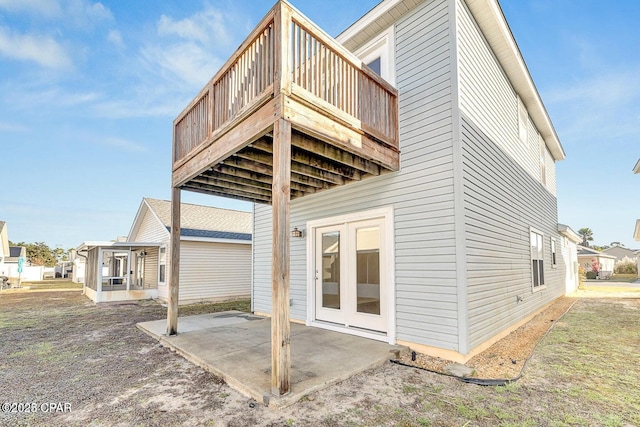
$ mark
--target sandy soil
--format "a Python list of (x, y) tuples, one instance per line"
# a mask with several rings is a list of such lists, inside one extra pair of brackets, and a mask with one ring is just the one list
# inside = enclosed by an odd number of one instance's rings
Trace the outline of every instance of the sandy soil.
[[(640, 374), (640, 299), (621, 302), (614, 300), (579, 300), (569, 314), (583, 315), (575, 321), (567, 314), (550, 335), (558, 337), (552, 343), (539, 346), (522, 379), (506, 387), (481, 387), (429, 372), (389, 363), (304, 398), (291, 407), (275, 411), (258, 404), (235, 391), (214, 376), (159, 345), (135, 327), (136, 322), (165, 318), (166, 310), (154, 303), (96, 306), (77, 292), (0, 294), (0, 377), (1, 403), (0, 425), (143, 426), (310, 426), (381, 425), (388, 426), (601, 425), (637, 425), (640, 421), (640, 393), (637, 387), (616, 387), (616, 384), (632, 384)], [(575, 370), (610, 361), (616, 365), (599, 372), (591, 392), (589, 376), (575, 375)], [(570, 351), (578, 342), (580, 346), (579, 355)], [(22, 404), (21, 409), (8, 407), (7, 403)], [(614, 326), (620, 333), (608, 334)], [(569, 327), (571, 339), (565, 338)], [(480, 360), (476, 368), (482, 373)], [(558, 319), (559, 310), (551, 318)], [(589, 326), (582, 332), (576, 328)], [(547, 327), (551, 321), (541, 321)]]
[[(563, 316), (577, 299), (569, 297), (564, 297), (557, 300), (542, 312), (537, 315), (531, 320), (468, 361), (465, 365), (472, 369), (470, 377), (484, 379), (515, 379), (520, 375), (525, 363), (538, 343), (553, 325), (557, 321)], [(412, 360), (411, 353), (406, 353), (401, 360), (404, 363), (431, 370), (436, 372), (447, 373), (446, 367), (454, 362), (421, 354), (416, 354), (416, 361)]]

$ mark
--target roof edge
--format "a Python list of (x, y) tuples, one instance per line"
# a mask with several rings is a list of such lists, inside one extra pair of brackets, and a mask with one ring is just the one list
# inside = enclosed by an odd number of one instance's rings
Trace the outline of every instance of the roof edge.
[(558, 224), (557, 228), (559, 233), (571, 240), (572, 242), (577, 243), (581, 242), (582, 240), (581, 236), (577, 233), (570, 227), (567, 225), (558, 223)]
[[(547, 111), (524, 60), (502, 10), (497, 0), (464, 0), (487, 41), (491, 47), (497, 59), (515, 90), (520, 97), (536, 127), (542, 136), (551, 154), (556, 161), (565, 159), (566, 154)], [(339, 43), (346, 45), (359, 34), (392, 10), (397, 6), (409, 0), (384, 0), (351, 25), (335, 38)]]
[(636, 174), (640, 174), (640, 158), (637, 163), (635, 165), (633, 169), (633, 172)]

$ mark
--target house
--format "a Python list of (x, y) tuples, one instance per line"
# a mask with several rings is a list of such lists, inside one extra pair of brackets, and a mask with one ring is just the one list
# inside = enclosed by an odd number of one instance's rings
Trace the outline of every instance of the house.
[[(95, 302), (156, 298), (162, 301), (167, 301), (167, 278), (170, 274), (168, 262), (172, 254), (168, 245), (170, 226), (170, 202), (148, 198), (144, 198), (136, 215), (128, 237), (120, 238), (113, 242), (85, 242), (76, 249), (74, 280), (85, 273), (85, 294)], [(180, 251), (182, 262), (180, 274), (184, 286), (180, 290), (181, 304), (205, 301), (217, 301), (248, 297), (250, 292), (251, 232), (251, 213), (195, 205), (183, 204), (183, 223), (187, 226), (181, 230), (181, 239), (185, 241)]]
[[(184, 304), (205, 301), (219, 301), (249, 297), (251, 282), (252, 230), (252, 214), (248, 212), (182, 203), (181, 207), (180, 254), (180, 302)], [(167, 279), (170, 274), (169, 261), (173, 253), (169, 244), (171, 225), (171, 201), (144, 198), (137, 213), (127, 239), (128, 242), (140, 242), (151, 241), (159, 243), (158, 288), (158, 298), (163, 301), (168, 301)]]
[(624, 259), (625, 258), (635, 261), (638, 255), (638, 251), (621, 246), (616, 244), (608, 248), (602, 250), (602, 253), (616, 257), (616, 262)]
[[(575, 261), (561, 245), (564, 240), (558, 224), (555, 163), (566, 155), (497, 1), (493, 0), (384, 0), (334, 40), (285, 1), (278, 1), (247, 39), (174, 121), (172, 180), (172, 245), (179, 245), (180, 199), (183, 190), (254, 201), (252, 299), (254, 313), (272, 316), (272, 389), (276, 395), (288, 393), (290, 382), (289, 321), (408, 346), (419, 351), (463, 363), (527, 321), (567, 291), (567, 270), (573, 270)], [(178, 333), (176, 289), (181, 288), (181, 279), (173, 274), (169, 285), (168, 335)]]
[(616, 261), (616, 257), (597, 250), (579, 245), (577, 254), (579, 263), (585, 270), (587, 273), (593, 271), (594, 264), (598, 266), (598, 278), (610, 278), (613, 273)]
[[(76, 275), (80, 275), (83, 265), (85, 278), (85, 294), (94, 301), (99, 302), (156, 298), (162, 301), (167, 301), (167, 279), (170, 273), (169, 261), (172, 255), (169, 245), (170, 229), (170, 202), (148, 198), (144, 198), (135, 217), (128, 236), (109, 242), (84, 242), (77, 248), (75, 257)], [(249, 297), (251, 277), (251, 213), (189, 204), (182, 204), (181, 255), (180, 271), (181, 285), (179, 297), (182, 304), (206, 301), (218, 301)]]
[(8, 237), (7, 226), (5, 221), (0, 221), (0, 276), (8, 277), (8, 272), (5, 266), (5, 258), (9, 257), (9, 251), (10, 253)]
[(569, 294), (575, 291), (579, 285), (579, 274), (578, 247), (579, 243), (582, 241), (582, 237), (569, 226), (562, 224), (558, 224), (558, 232), (562, 235), (561, 244), (562, 258), (564, 259), (566, 267), (565, 270), (565, 282), (566, 284), (565, 293)]

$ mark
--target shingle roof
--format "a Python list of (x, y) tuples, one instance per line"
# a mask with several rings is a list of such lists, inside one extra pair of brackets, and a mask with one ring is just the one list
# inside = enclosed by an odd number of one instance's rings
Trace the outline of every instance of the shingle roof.
[[(252, 226), (252, 214), (248, 212), (181, 203), (181, 236), (215, 238), (241, 240), (251, 240)], [(144, 200), (157, 216), (165, 227), (170, 231), (171, 221), (171, 201), (146, 198)]]

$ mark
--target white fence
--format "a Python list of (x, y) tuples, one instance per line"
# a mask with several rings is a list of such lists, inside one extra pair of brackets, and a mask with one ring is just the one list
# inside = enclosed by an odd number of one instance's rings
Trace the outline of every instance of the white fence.
[(55, 277), (55, 267), (33, 266), (24, 266), (22, 273), (18, 273), (18, 264), (4, 264), (0, 269), (0, 276), (6, 276), (12, 279), (19, 279), (22, 281), (40, 281), (50, 277)]

